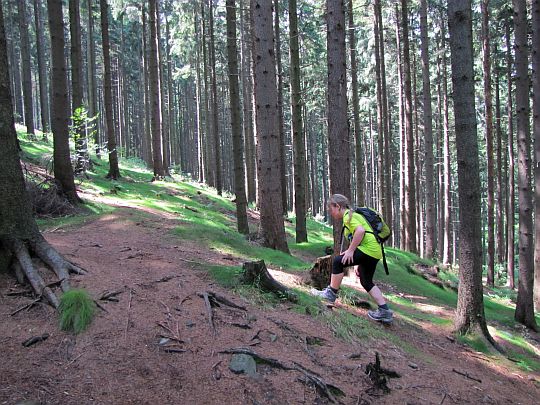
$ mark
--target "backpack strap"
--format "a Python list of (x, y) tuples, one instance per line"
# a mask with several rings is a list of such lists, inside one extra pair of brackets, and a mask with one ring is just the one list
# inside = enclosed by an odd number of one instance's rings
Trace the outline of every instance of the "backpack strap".
[(386, 275), (389, 275), (388, 267), (385, 254), (384, 247), (382, 243), (381, 242), (381, 247), (383, 259), (383, 262), (384, 268)]

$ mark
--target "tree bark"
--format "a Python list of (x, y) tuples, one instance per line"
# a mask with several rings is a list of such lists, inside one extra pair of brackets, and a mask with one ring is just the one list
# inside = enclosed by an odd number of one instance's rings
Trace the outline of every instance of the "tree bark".
[(384, 197), (384, 184), (385, 180), (384, 173), (384, 134), (385, 130), (384, 113), (384, 107), (382, 85), (381, 52), (380, 48), (381, 46), (379, 31), (382, 27), (379, 27), (379, 14), (381, 11), (380, 0), (374, 0), (374, 35), (375, 57), (376, 81), (377, 118), (377, 149), (378, 153), (377, 158), (378, 180), (377, 184), (379, 199), (376, 205), (378, 211), (383, 213)]
[(534, 267), (535, 271), (534, 280), (534, 301), (536, 310), (540, 312), (540, 0), (532, 0), (532, 27), (533, 31), (532, 42), (532, 68), (533, 74), (532, 78), (533, 86), (532, 92), (533, 96), (533, 138), (535, 142), (535, 166), (534, 170), (535, 192), (535, 246)]
[(150, 115), (152, 146), (153, 166), (155, 179), (163, 179), (165, 176), (165, 171), (163, 165), (162, 140), (161, 111), (160, 82), (159, 84), (159, 57), (158, 53), (157, 18), (156, 0), (149, 0), (149, 21), (150, 31), (149, 62), (150, 106), (151, 110)]
[(102, 35), (103, 60), (104, 68), (104, 101), (107, 138), (107, 144), (109, 159), (109, 171), (106, 177), (110, 179), (115, 180), (120, 177), (120, 173), (118, 165), (118, 155), (117, 150), (115, 130), (113, 117), (112, 98), (111, 60), (110, 55), (109, 29), (108, 12), (108, 7), (107, 0), (100, 0), (101, 27)]
[(167, 87), (164, 72), (163, 49), (160, 26), (161, 26), (160, 10), (159, 1), (156, 1), (156, 19), (157, 53), (157, 61), (159, 80), (159, 95), (160, 99), (161, 123), (162, 145), (162, 151), (163, 161), (162, 165), (164, 174), (166, 176), (170, 176), (170, 138), (169, 115), (171, 112), (166, 90)]
[(360, 121), (359, 93), (358, 84), (358, 65), (356, 53), (356, 42), (353, 7), (353, 0), (348, 0), (348, 16), (349, 40), (351, 67), (351, 77), (352, 95), (353, 111), (354, 133), (355, 156), (356, 178), (356, 201), (358, 205), (363, 206), (366, 204), (365, 189), (365, 168), (363, 163), (364, 153), (362, 146), (362, 137)]
[(26, 7), (26, 0), (17, 0), (20, 41), (22, 64), (22, 77), (24, 101), (24, 122), (27, 127), (27, 132), (31, 138), (35, 138), (35, 134), (33, 110), (32, 77), (31, 71), (30, 48), (28, 28), (29, 22)]
[(528, 71), (527, 15), (526, 0), (513, 0), (515, 37), (514, 47), (515, 51), (516, 95), (518, 158), (519, 244), (519, 262), (518, 293), (516, 305), (515, 320), (532, 329), (536, 329), (536, 321), (534, 315), (533, 295), (534, 275), (533, 209), (531, 187), (530, 129), (529, 120), (530, 116), (529, 95), (529, 87), (530, 83)]
[(222, 175), (221, 152), (221, 139), (219, 131), (218, 99), (217, 88), (216, 62), (215, 51), (214, 22), (214, 9), (213, 0), (208, 0), (209, 16), (209, 51), (211, 74), (212, 109), (212, 125), (214, 148), (215, 176), (215, 185), (218, 195), (222, 195)]
[(425, 244), (425, 257), (430, 258), (434, 258), (436, 245), (435, 234), (436, 215), (435, 206), (434, 167), (433, 144), (432, 119), (432, 113), (429, 62), (429, 52), (427, 16), (427, 0), (421, 0), (420, 13), (421, 45), (422, 68), (423, 88), (423, 113), (425, 153), (424, 152), (425, 175), (425, 207), (425, 219), (426, 217), (425, 228), (426, 235)]
[(252, 97), (253, 91), (251, 68), (251, 51), (252, 47), (249, 43), (250, 39), (250, 34), (248, 11), (243, 7), (244, 1), (240, 0), (240, 6), (241, 36), (241, 50), (242, 54), (241, 58), (242, 70), (241, 68), (242, 80), (243, 114), (243, 130), (245, 143), (246, 159), (246, 174), (247, 196), (248, 202), (252, 202), (256, 201), (256, 169), (254, 140), (253, 123), (253, 106)]
[(81, 36), (79, 0), (69, 0), (69, 11), (71, 43), (71, 74), (72, 96), (72, 129), (75, 142), (76, 155), (76, 162), (75, 173), (79, 175), (85, 173), (88, 166), (88, 159), (87, 142), (85, 130), (83, 98), (83, 81), (81, 43)]
[(68, 125), (69, 113), (66, 70), (66, 61), (64, 55), (64, 49), (65, 45), (64, 36), (64, 26), (61, 0), (48, 0), (48, 10), (51, 41), (52, 75), (52, 124), (54, 151), (53, 153), (54, 167), (54, 174), (63, 191), (71, 202), (75, 204), (80, 201), (75, 188), (73, 171), (70, 158), (69, 141), (69, 132)]
[(290, 60), (290, 77), (291, 99), (292, 125), (293, 150), (294, 172), (294, 202), (296, 218), (296, 243), (308, 242), (308, 238), (306, 224), (306, 159), (305, 142), (302, 112), (302, 100), (300, 76), (300, 58), (297, 8), (297, 4), (296, 0), (289, 0)]
[(448, 91), (448, 82), (446, 50), (446, 26), (443, 20), (442, 25), (442, 78), (443, 119), (443, 155), (444, 179), (443, 183), (444, 217), (443, 252), (442, 256), (443, 264), (451, 264), (455, 259), (452, 252), (452, 236), (453, 232), (452, 225), (452, 195), (451, 191), (452, 187), (452, 174), (451, 163), (452, 159), (450, 147), (449, 114)]
[(383, 124), (384, 125), (382, 157), (384, 170), (384, 186), (381, 197), (382, 201), (382, 214), (388, 223), (392, 223), (393, 219), (392, 205), (392, 167), (393, 163), (391, 159), (390, 141), (391, 135), (391, 114), (389, 106), (387, 91), (386, 76), (385, 50), (384, 29), (382, 15), (381, 1), (377, 0), (376, 5), (378, 9), (377, 17), (378, 21), (379, 53), (381, 76), (381, 93)]
[[(98, 103), (97, 96), (97, 85), (96, 62), (96, 56), (94, 32), (94, 20), (92, 4), (92, 0), (87, 0), (88, 18), (88, 25), (87, 40), (88, 54), (87, 58), (88, 70), (88, 114), (90, 118), (95, 119), (98, 113), (97, 104)], [(99, 133), (99, 126), (95, 120), (90, 128), (93, 134), (95, 152), (98, 159), (101, 159), (101, 149)]]
[(42, 138), (46, 139), (46, 133), (50, 131), (49, 95), (48, 86), (48, 77), (46, 69), (45, 50), (45, 41), (43, 24), (41, 12), (41, 0), (33, 0), (35, 22), (36, 38), (36, 45), (39, 83), (40, 103), (40, 112), (42, 128), (44, 134)]
[(265, 245), (288, 253), (288, 249), (282, 215), (281, 190), (279, 160), (279, 143), (277, 97), (277, 91), (273, 40), (272, 9), (272, 3), (259, 0), (251, 0), (253, 43), (254, 75), (253, 81), (257, 139), (258, 167), (258, 188), (259, 186), (261, 220), (260, 235)]
[(485, 124), (486, 147), (487, 183), (487, 281), (487, 285), (494, 286), (495, 271), (494, 262), (494, 244), (495, 240), (494, 229), (494, 178), (493, 155), (493, 114), (491, 80), (491, 70), (489, 16), (489, 0), (481, 0), (482, 26), (482, 42), (483, 64), (484, 92)]
[(415, 193), (414, 168), (414, 142), (412, 110), (411, 74), (410, 61), (409, 42), (408, 13), (407, 0), (401, 0), (401, 13), (402, 15), (401, 22), (403, 30), (403, 82), (405, 109), (404, 113), (405, 125), (405, 152), (404, 152), (406, 164), (405, 171), (405, 181), (404, 216), (405, 222), (403, 226), (405, 230), (405, 246), (408, 251), (417, 252), (416, 233), (416, 224), (415, 220), (416, 216)]
[(231, 126), (232, 130), (233, 144), (234, 174), (234, 185), (236, 205), (237, 227), (238, 231), (243, 234), (249, 234), (249, 228), (247, 214), (247, 203), (245, 187), (244, 152), (244, 146), (242, 134), (242, 122), (240, 102), (239, 85), (238, 51), (236, 43), (237, 39), (236, 24), (236, 7), (235, 0), (226, 0), (227, 32), (227, 49), (229, 76)]
[(285, 140), (283, 101), (283, 73), (281, 51), (280, 18), (279, 0), (274, 0), (274, 21), (275, 41), (276, 67), (277, 73), (278, 111), (280, 146), (280, 169), (281, 171), (280, 178), (282, 190), (282, 196), (283, 214), (287, 216), (288, 210), (287, 174)]
[[(328, 145), (330, 188), (331, 195), (338, 193), (350, 197), (350, 181), (351, 177), (350, 158), (350, 146), (348, 130), (347, 107), (347, 87), (345, 35), (345, 13), (343, 0), (327, 0), (327, 50), (328, 84), (327, 100), (328, 106)], [(341, 229), (341, 223), (334, 221), (334, 252), (339, 250), (339, 237)]]
[(459, 223), (468, 225), (461, 226), (459, 232), (459, 279), (458, 300), (454, 328), (460, 334), (479, 332), (492, 343), (494, 342), (488, 331), (484, 313), (482, 283), (481, 208), (481, 202), (477, 135), (475, 110), (471, 6), (471, 0), (448, 0), (448, 15), (450, 38), (452, 77), (454, 96), (456, 143), (458, 167)]
[(515, 289), (515, 248), (514, 244), (515, 238), (515, 184), (515, 180), (514, 142), (514, 131), (513, 118), (514, 114), (513, 103), (513, 80), (512, 76), (513, 64), (511, 51), (510, 30), (510, 24), (509, 20), (506, 24), (505, 38), (507, 51), (506, 57), (507, 67), (507, 105), (508, 135), (507, 139), (508, 159), (508, 185), (507, 208), (507, 273), (508, 285), (512, 290)]

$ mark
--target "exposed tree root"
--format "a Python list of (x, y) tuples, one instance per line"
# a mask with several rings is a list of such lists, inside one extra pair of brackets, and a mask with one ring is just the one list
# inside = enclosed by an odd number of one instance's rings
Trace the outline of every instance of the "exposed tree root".
[(316, 386), (319, 392), (329, 399), (332, 403), (338, 403), (338, 401), (333, 393), (334, 392), (341, 396), (345, 393), (337, 387), (327, 383), (318, 375), (314, 372), (309, 370), (294, 362), (291, 364), (287, 364), (275, 359), (262, 356), (251, 350), (246, 348), (233, 348), (219, 352), (221, 353), (240, 354), (246, 354), (256, 359), (273, 367), (285, 370), (290, 370), (297, 371), (303, 374), (309, 382)]
[[(69, 273), (82, 274), (86, 274), (86, 271), (74, 265), (65, 259), (39, 234), (37, 236), (26, 243), (19, 239), (7, 238), (0, 241), (14, 256), (13, 267), (18, 281), (23, 282), (25, 277), (29, 282), (36, 294), (40, 297), (45, 297), (54, 308), (58, 308), (59, 304), (59, 300), (51, 288), (54, 284), (59, 284), (64, 292), (70, 290), (69, 279)], [(49, 266), (58, 277), (58, 281), (47, 285), (36, 269), (32, 260), (31, 253), (35, 254), (39, 259)]]
[(264, 262), (264, 261), (247, 262), (243, 263), (243, 282), (247, 284), (252, 284), (265, 291), (271, 292), (292, 302), (297, 302), (298, 298), (294, 292), (287, 287), (275, 280), (268, 271)]

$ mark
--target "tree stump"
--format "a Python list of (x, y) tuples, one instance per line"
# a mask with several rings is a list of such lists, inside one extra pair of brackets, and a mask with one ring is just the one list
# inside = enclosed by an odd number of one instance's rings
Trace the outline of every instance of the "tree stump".
[(273, 293), (280, 297), (284, 297), (290, 301), (295, 302), (299, 299), (296, 294), (287, 287), (275, 280), (270, 273), (269, 273), (263, 260), (259, 261), (251, 262), (245, 262), (243, 265), (243, 271), (242, 282), (248, 284), (252, 284), (265, 291)]
[(329, 285), (332, 272), (332, 264), (333, 256), (330, 255), (317, 258), (315, 263), (310, 271), (310, 281), (311, 285), (318, 289), (322, 289)]

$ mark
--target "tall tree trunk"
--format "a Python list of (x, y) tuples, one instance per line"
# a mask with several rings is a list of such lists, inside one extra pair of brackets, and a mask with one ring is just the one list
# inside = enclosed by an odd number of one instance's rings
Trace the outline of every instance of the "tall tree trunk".
[(406, 174), (405, 161), (405, 135), (403, 91), (403, 72), (401, 38), (399, 5), (396, 1), (395, 6), (395, 16), (396, 22), (395, 26), (396, 34), (397, 62), (396, 64), (397, 70), (398, 88), (399, 100), (398, 104), (399, 112), (399, 148), (400, 157), (399, 162), (400, 166), (399, 191), (400, 212), (398, 229), (400, 230), (399, 235), (399, 245), (402, 250), (406, 249), (405, 242), (406, 241), (405, 234), (406, 213), (405, 210), (405, 178)]
[(272, 16), (272, 2), (257, 0), (251, 0), (253, 43), (254, 77), (254, 91), (258, 161), (258, 179), (259, 195), (264, 196), (260, 200), (261, 223), (260, 234), (266, 246), (286, 252), (288, 251), (282, 214), (281, 190), (279, 162), (279, 139), (277, 109), (277, 90), (274, 54)]
[(242, 77), (243, 115), (243, 128), (245, 144), (246, 158), (246, 172), (247, 194), (248, 203), (256, 201), (256, 174), (255, 151), (253, 127), (253, 111), (252, 92), (251, 57), (251, 47), (249, 42), (251, 37), (250, 33), (248, 11), (243, 7), (244, 1), (240, 0), (240, 9), (245, 11), (240, 12), (241, 30), (241, 35), (242, 67), (241, 71)]
[(207, 42), (208, 32), (205, 14), (205, 0), (201, 0), (200, 5), (201, 9), (202, 37), (200, 42), (202, 51), (204, 93), (204, 108), (205, 132), (203, 148), (203, 157), (205, 161), (205, 175), (206, 183), (215, 187), (216, 183), (215, 176), (215, 171), (212, 170), (211, 163), (214, 160), (212, 156), (212, 148), (210, 147), (210, 143), (213, 138), (212, 136), (212, 119), (210, 115), (211, 97), (209, 81), (210, 77), (209, 68), (209, 57), (207, 57)]
[[(495, 223), (496, 221), (496, 239), (497, 263), (500, 265), (504, 263), (506, 258), (506, 248), (504, 234), (505, 236), (505, 231), (504, 218), (507, 216), (505, 210), (505, 194), (503, 184), (503, 167), (502, 150), (503, 146), (502, 141), (501, 111), (500, 88), (500, 79), (501, 65), (497, 60), (495, 70), (495, 99), (495, 111), (496, 139), (497, 143), (496, 152), (496, 179), (497, 179), (495, 192), (496, 198)], [(494, 54), (498, 55), (497, 48), (496, 46)]]
[(356, 198), (357, 204), (362, 206), (366, 204), (365, 191), (365, 174), (363, 162), (362, 135), (361, 133), (360, 122), (359, 91), (358, 86), (358, 65), (356, 57), (356, 45), (355, 30), (353, 8), (353, 0), (348, 0), (348, 17), (349, 39), (351, 67), (352, 100), (353, 106), (354, 138), (355, 152), (356, 182)]
[(489, 0), (481, 0), (482, 24), (482, 40), (483, 62), (484, 92), (484, 99), (486, 127), (485, 133), (486, 137), (487, 171), (487, 226), (488, 230), (487, 235), (487, 285), (493, 286), (495, 273), (494, 260), (495, 235), (494, 234), (494, 178), (493, 155), (493, 108), (492, 103), (490, 43), (489, 20)]
[(378, 15), (381, 11), (380, 0), (375, 0), (374, 5), (374, 34), (375, 56), (376, 82), (377, 116), (377, 142), (378, 156), (377, 160), (379, 201), (377, 203), (376, 207), (378, 211), (383, 212), (384, 208), (384, 193), (385, 189), (384, 185), (385, 181), (384, 171), (384, 140), (385, 136), (384, 106), (382, 84), (381, 53), (381, 44), (379, 32), (382, 27), (379, 26), (379, 17)]
[(403, 71), (405, 111), (405, 132), (406, 140), (405, 144), (406, 148), (405, 155), (406, 162), (405, 175), (405, 224), (403, 224), (405, 231), (405, 245), (407, 250), (413, 252), (417, 252), (416, 233), (416, 224), (415, 220), (416, 216), (414, 169), (414, 149), (412, 109), (411, 76), (410, 60), (409, 43), (408, 10), (407, 6), (408, 0), (401, 0), (402, 9), (401, 10), (402, 15), (401, 22), (403, 29)]
[(24, 122), (27, 128), (27, 132), (31, 138), (35, 138), (34, 120), (33, 111), (32, 77), (31, 72), (30, 48), (28, 28), (29, 21), (26, 9), (26, 0), (17, 0), (20, 40), (22, 63), (22, 77), (24, 101)]
[(384, 186), (382, 198), (382, 213), (385, 219), (388, 223), (392, 223), (393, 218), (392, 205), (392, 167), (393, 163), (390, 158), (391, 156), (390, 144), (391, 134), (391, 116), (387, 93), (385, 54), (385, 49), (384, 30), (382, 16), (381, 1), (376, 1), (378, 24), (379, 52), (381, 79), (381, 94), (383, 122), (384, 127), (383, 138), (383, 147), (382, 151), (383, 155), (384, 179)]
[(535, 271), (534, 280), (534, 302), (537, 311), (540, 311), (540, 0), (532, 0), (532, 26), (533, 30), (532, 45), (532, 68), (533, 74), (532, 78), (533, 84), (533, 138), (535, 142), (535, 167), (534, 171), (535, 187), (535, 250), (534, 267)]
[(217, 83), (216, 68), (215, 45), (214, 26), (214, 9), (213, 0), (208, 0), (209, 16), (209, 44), (211, 75), (212, 108), (212, 122), (214, 149), (215, 175), (215, 185), (218, 195), (221, 195), (223, 187), (222, 182), (221, 145), (219, 127), (219, 125)]
[(69, 114), (66, 69), (66, 61), (64, 53), (65, 42), (64, 39), (64, 27), (62, 5), (62, 0), (47, 0), (50, 32), (51, 38), (52, 78), (52, 124), (54, 151), (53, 153), (54, 167), (54, 174), (56, 179), (60, 184), (63, 191), (72, 203), (77, 203), (80, 201), (75, 188), (74, 176), (70, 158), (69, 141), (69, 130), (68, 126)]
[(452, 159), (450, 147), (449, 114), (448, 91), (448, 81), (446, 51), (446, 25), (443, 18), (442, 25), (442, 87), (443, 109), (443, 148), (444, 186), (443, 190), (444, 210), (444, 219), (443, 252), (442, 256), (443, 264), (451, 264), (454, 260), (454, 256), (452, 252), (452, 237), (453, 233), (452, 224), (452, 197), (451, 190), (452, 182), (451, 163)]
[(506, 45), (506, 66), (507, 94), (508, 103), (507, 106), (508, 128), (508, 189), (507, 206), (506, 211), (508, 214), (508, 220), (506, 224), (507, 232), (506, 240), (507, 252), (507, 260), (508, 286), (513, 290), (515, 287), (515, 251), (514, 244), (515, 210), (514, 167), (514, 126), (513, 122), (514, 114), (514, 105), (512, 99), (512, 48), (510, 44), (510, 20), (506, 24), (506, 31), (505, 35)]
[[(165, 49), (166, 53), (166, 58), (167, 86), (167, 97), (169, 105), (168, 123), (169, 131), (169, 139), (172, 144), (174, 144), (178, 138), (176, 129), (177, 129), (174, 121), (175, 115), (175, 107), (173, 89), (172, 66), (171, 52), (170, 45), (170, 26), (169, 19), (165, 15), (166, 37), (166, 45)], [(178, 159), (174, 159), (174, 156), (170, 158), (173, 162), (181, 167), (182, 163), (180, 159), (180, 154), (178, 154)], [(171, 150), (175, 150), (172, 147)]]
[(302, 117), (302, 101), (300, 77), (300, 63), (299, 40), (297, 9), (297, 4), (296, 0), (289, 0), (290, 58), (290, 75), (292, 126), (294, 173), (294, 200), (296, 219), (296, 243), (307, 242), (306, 215), (306, 160), (305, 141)]
[(425, 152), (424, 156), (425, 172), (425, 196), (426, 200), (425, 219), (426, 217), (425, 228), (426, 235), (425, 244), (425, 257), (429, 258), (433, 258), (435, 254), (435, 229), (436, 219), (435, 202), (434, 171), (433, 141), (432, 122), (432, 113), (429, 62), (429, 53), (427, 15), (427, 0), (421, 0), (420, 15), (421, 43), (422, 70), (423, 84), (423, 113)]
[[(334, 194), (338, 193), (350, 197), (350, 181), (351, 177), (350, 158), (350, 146), (348, 130), (347, 109), (347, 89), (345, 31), (345, 13), (343, 0), (327, 0), (327, 57), (328, 75), (327, 108), (328, 118), (328, 153), (329, 159), (330, 193)], [(338, 253), (339, 239), (341, 225), (338, 221), (334, 221), (334, 251)]]
[(473, 60), (471, 0), (448, 0), (448, 15), (450, 38), (452, 77), (454, 96), (455, 121), (458, 170), (459, 220), (461, 224), (468, 224), (459, 228), (459, 279), (458, 300), (454, 327), (459, 334), (478, 332), (492, 343), (494, 342), (488, 331), (484, 313), (482, 283), (481, 209), (481, 200), (478, 153), (478, 143), (475, 111)]
[(43, 133), (43, 137), (46, 141), (46, 133), (50, 131), (50, 123), (49, 119), (50, 115), (49, 110), (49, 102), (48, 79), (45, 56), (45, 43), (43, 23), (41, 13), (41, 0), (33, 0), (35, 22), (36, 38), (36, 45), (38, 69), (39, 85), (41, 122)]
[(249, 230), (247, 214), (247, 204), (245, 186), (244, 153), (244, 147), (242, 133), (242, 124), (239, 89), (239, 76), (236, 23), (236, 9), (235, 0), (227, 0), (226, 4), (227, 28), (227, 49), (229, 77), (231, 123), (233, 142), (234, 176), (234, 187), (236, 198), (236, 205), (237, 227), (238, 231), (243, 234), (248, 234)]
[(528, 52), (527, 34), (528, 30), (526, 0), (513, 0), (515, 37), (514, 47), (515, 51), (517, 129), (518, 155), (519, 243), (519, 262), (518, 293), (516, 305), (515, 320), (532, 329), (536, 329), (533, 300), (534, 271), (533, 212), (531, 187), (530, 130), (529, 120), (530, 116), (529, 95)]
[[(94, 25), (92, 4), (92, 0), (87, 0), (88, 16), (88, 28), (87, 39), (88, 53), (87, 61), (88, 67), (88, 113), (89, 117), (95, 119), (98, 113), (97, 104), (98, 103), (97, 96), (97, 85), (96, 62), (96, 56), (94, 32)], [(99, 134), (99, 124), (95, 121), (93, 121), (91, 129), (94, 135), (95, 151), (97, 159), (100, 159), (101, 155), (101, 148)]]
[(196, 11), (194, 13), (194, 28), (196, 35), (196, 76), (196, 105), (197, 111), (196, 126), (198, 157), (198, 169), (199, 167), (198, 178), (199, 182), (203, 183), (206, 179), (205, 175), (206, 173), (204, 154), (204, 134), (203, 125), (204, 109), (202, 97), (204, 92), (202, 87), (200, 59), (200, 47), (198, 38), (200, 37), (198, 15)]
[(148, 34), (145, 6), (141, 6), (142, 33), (142, 43), (143, 49), (142, 56), (143, 60), (144, 98), (143, 102), (144, 106), (144, 122), (145, 131), (143, 136), (145, 148), (143, 158), (147, 164), (148, 167), (153, 167), (152, 133), (151, 126), (151, 121), (150, 117), (151, 113), (150, 89), (149, 66), (149, 54), (147, 42)]
[(162, 40), (160, 27), (161, 25), (159, 1), (156, 1), (156, 23), (158, 72), (159, 78), (159, 96), (161, 100), (160, 104), (161, 116), (162, 149), (163, 161), (163, 170), (166, 176), (170, 175), (169, 169), (170, 165), (170, 136), (169, 117), (170, 111), (169, 102), (166, 96), (166, 90), (167, 86), (165, 82), (163, 50)]
[[(281, 171), (280, 178), (282, 190), (282, 196), (283, 212), (287, 216), (288, 208), (287, 174), (285, 140), (283, 101), (283, 73), (281, 52), (280, 17), (279, 0), (274, 0), (274, 20), (275, 42), (276, 66), (277, 71), (278, 111), (280, 146), (280, 165)], [(294, 162), (296, 166), (298, 162)]]
[(69, 11), (71, 43), (71, 74), (72, 96), (72, 129), (75, 142), (76, 156), (76, 161), (75, 174), (81, 174), (85, 173), (88, 166), (88, 159), (87, 142), (85, 130), (83, 98), (83, 78), (82, 65), (81, 42), (81, 33), (79, 4), (79, 0), (69, 0)]
[(150, 25), (149, 68), (150, 100), (151, 111), (150, 116), (152, 140), (153, 163), (154, 175), (154, 179), (163, 179), (165, 176), (165, 171), (163, 165), (162, 142), (161, 109), (160, 84), (159, 81), (159, 60), (158, 47), (159, 41), (157, 31), (157, 17), (156, 0), (149, 0), (149, 27)]
[(102, 40), (103, 56), (104, 72), (104, 101), (107, 136), (107, 144), (109, 159), (109, 171), (106, 177), (110, 179), (115, 180), (120, 177), (116, 139), (113, 115), (112, 96), (111, 62), (110, 53), (109, 31), (108, 10), (108, 5), (107, 0), (100, 0), (100, 9)]

